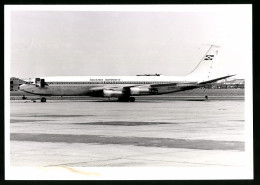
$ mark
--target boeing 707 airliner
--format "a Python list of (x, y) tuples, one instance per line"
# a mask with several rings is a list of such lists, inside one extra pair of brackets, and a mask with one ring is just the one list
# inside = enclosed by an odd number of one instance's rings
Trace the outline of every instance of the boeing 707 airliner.
[(192, 72), (185, 76), (176, 76), (148, 75), (126, 76), (65, 76), (47, 77), (35, 78), (32, 82), (28, 81), (20, 87), (21, 90), (29, 93), (41, 96), (41, 102), (46, 102), (46, 96), (82, 96), (105, 97), (117, 97), (119, 102), (135, 102), (135, 96), (152, 95), (157, 95), (171, 93), (199, 88), (214, 82), (230, 77), (235, 75), (227, 75), (216, 78), (212, 78), (212, 71), (213, 65), (216, 60), (218, 53), (218, 46), (211, 45), (209, 49)]

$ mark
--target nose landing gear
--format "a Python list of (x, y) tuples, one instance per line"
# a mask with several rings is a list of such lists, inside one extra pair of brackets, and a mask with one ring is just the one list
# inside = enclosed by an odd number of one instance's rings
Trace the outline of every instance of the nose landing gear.
[(44, 97), (42, 97), (41, 100), (41, 102), (46, 102), (46, 98)]
[(135, 97), (129, 97), (129, 101), (131, 102), (135, 102)]
[(118, 100), (120, 102), (134, 102), (135, 101), (135, 97), (119, 97)]

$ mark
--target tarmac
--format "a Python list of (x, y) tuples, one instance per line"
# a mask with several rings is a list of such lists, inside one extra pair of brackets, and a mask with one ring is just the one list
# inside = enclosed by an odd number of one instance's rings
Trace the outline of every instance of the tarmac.
[(193, 96), (176, 99), (166, 97), (157, 99), (153, 97), (146, 98), (138, 97), (135, 103), (90, 99), (73, 100), (69, 99), (59, 100), (48, 100), (44, 103), (27, 100), (11, 100), (10, 107), (10, 166), (15, 167), (59, 167), (63, 168), (94, 167), (168, 167), (231, 168), (242, 168), (246, 166), (245, 141), (245, 133), (244, 98), (225, 98), (217, 97), (207, 100), (200, 96)]

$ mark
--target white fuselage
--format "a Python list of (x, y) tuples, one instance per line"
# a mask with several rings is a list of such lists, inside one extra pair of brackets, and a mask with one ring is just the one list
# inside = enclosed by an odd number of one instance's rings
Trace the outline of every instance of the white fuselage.
[[(113, 89), (115, 96), (117, 96), (116, 91), (120, 92), (125, 87), (136, 87), (141, 86), (141, 90), (149, 87), (154, 84), (172, 84), (176, 83), (187, 84), (192, 82), (186, 80), (185, 77), (177, 76), (58, 76), (54, 77), (41, 77), (41, 79), (44, 79), (47, 85), (45, 87), (41, 88), (34, 83), (30, 84), (20, 88), (29, 93), (41, 95), (60, 96), (71, 96), (88, 95), (90, 91), (97, 91), (100, 89)], [(164, 89), (160, 94), (178, 91), (179, 89), (175, 87), (170, 89)], [(32, 82), (36, 81), (32, 78)], [(142, 96), (142, 93), (137, 94)], [(144, 94), (148, 95), (147, 93)]]
[(67, 83), (71, 82), (71, 84), (79, 82), (84, 82), (90, 84), (137, 84), (146, 84), (159, 83), (157, 82), (165, 83), (180, 82), (185, 81), (185, 77), (181, 76), (57, 76), (53, 77), (41, 77), (44, 78), (46, 83), (50, 83), (61, 82)]

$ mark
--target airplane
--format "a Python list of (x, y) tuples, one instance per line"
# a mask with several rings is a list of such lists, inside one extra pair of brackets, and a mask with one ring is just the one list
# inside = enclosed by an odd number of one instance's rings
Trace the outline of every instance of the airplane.
[(234, 76), (235, 75), (227, 75), (216, 78), (212, 78), (213, 63), (215, 63), (218, 53), (218, 46), (213, 45), (212, 44), (208, 50), (194, 70), (185, 76), (164, 76), (159, 74), (151, 75), (147, 74), (134, 76), (60, 76), (36, 78), (31, 81), (28, 81), (24, 84), (20, 86), (20, 89), (25, 92), (41, 96), (41, 102), (46, 102), (46, 96), (81, 96), (104, 97), (117, 97), (119, 102), (134, 102), (136, 96), (153, 95), (158, 95), (194, 89), (203, 87), (211, 83)]

